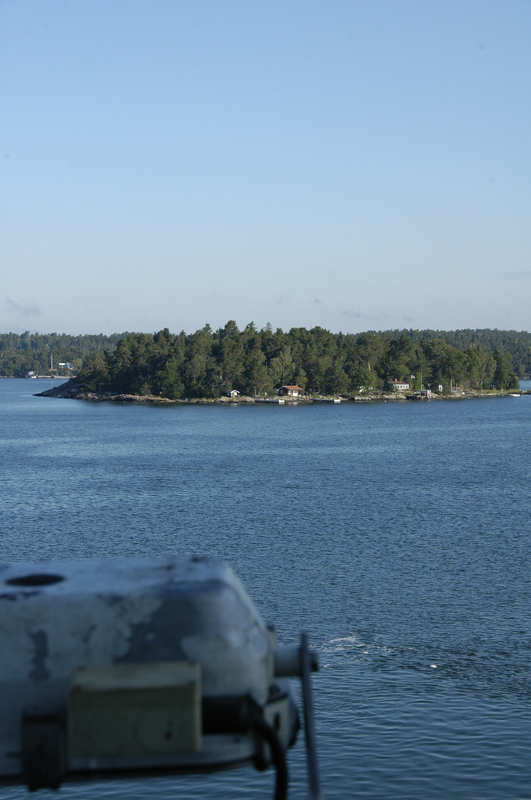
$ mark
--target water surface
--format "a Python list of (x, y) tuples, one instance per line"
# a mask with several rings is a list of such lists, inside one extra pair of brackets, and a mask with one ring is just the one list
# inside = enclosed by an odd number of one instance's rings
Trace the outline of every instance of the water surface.
[[(326, 798), (506, 800), (531, 797), (531, 672), (529, 488), (531, 481), (531, 396), (444, 402), (284, 406), (195, 406), (149, 407), (32, 397), (50, 382), (2, 380), (0, 384), (1, 558), (6, 561), (200, 553), (221, 557), (236, 570), (267, 622), (274, 623), (280, 643), (291, 643), (304, 629), (320, 653), (322, 670), (314, 679), (321, 769)], [(63, 787), (62, 798), (168, 798), (271, 797), (272, 777), (246, 769), (218, 776)], [(301, 739), (289, 757), (293, 799), (306, 797), (304, 753)], [(21, 798), (27, 794), (23, 788), (4, 788), (0, 798)]]

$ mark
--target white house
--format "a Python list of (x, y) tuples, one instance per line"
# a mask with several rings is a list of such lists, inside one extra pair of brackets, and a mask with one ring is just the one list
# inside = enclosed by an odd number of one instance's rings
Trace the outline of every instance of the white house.
[(388, 384), (390, 387), (399, 391), (404, 391), (409, 390), (411, 384), (395, 379), (390, 381), (389, 379)]
[(226, 393), (228, 397), (234, 398), (238, 396), (241, 393), (237, 390), (233, 389)]

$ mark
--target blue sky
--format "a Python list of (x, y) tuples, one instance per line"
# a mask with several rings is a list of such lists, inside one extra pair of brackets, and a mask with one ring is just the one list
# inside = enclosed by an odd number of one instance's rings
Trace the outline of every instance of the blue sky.
[(531, 2), (527, 0), (260, 0), (0, 0), (0, 330), (81, 333), (198, 329), (208, 322), (215, 329), (230, 319), (281, 328), (322, 326), (333, 331), (356, 332), (369, 329), (489, 327), (531, 329)]

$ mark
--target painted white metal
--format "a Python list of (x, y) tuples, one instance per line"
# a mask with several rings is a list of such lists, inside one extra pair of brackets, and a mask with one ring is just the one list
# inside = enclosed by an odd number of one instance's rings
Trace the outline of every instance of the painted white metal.
[[(234, 573), (224, 564), (211, 558), (159, 558), (0, 564), (0, 780), (21, 775), (21, 723), (24, 713), (52, 707), (66, 710), (70, 681), (78, 668), (116, 664), (192, 661), (200, 664), (202, 697), (251, 694), (264, 706), (274, 677), (274, 639)], [(205, 735), (199, 752), (155, 755), (147, 753), (131, 759), (70, 759), (68, 770), (162, 766), (203, 766), (252, 758), (256, 742), (251, 735), (238, 734)], [(279, 730), (286, 747), (294, 730)]]

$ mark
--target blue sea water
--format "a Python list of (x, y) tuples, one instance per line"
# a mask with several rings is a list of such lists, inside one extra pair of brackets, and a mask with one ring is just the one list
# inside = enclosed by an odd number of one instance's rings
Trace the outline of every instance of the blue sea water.
[[(0, 385), (0, 559), (7, 561), (200, 553), (221, 557), (234, 568), (281, 643), (295, 642), (303, 629), (320, 654), (321, 670), (313, 679), (322, 781), (326, 798), (356, 797), (383, 800), (521, 800), (531, 797), (531, 549), (529, 488), (531, 484), (531, 396), (445, 402), (280, 406), (188, 406), (155, 407), (37, 398), (32, 393), (49, 387), (49, 381), (1, 380)], [(271, 798), (273, 777), (248, 768), (219, 775), (62, 787), (62, 798), (252, 798)], [(303, 738), (289, 754), (292, 799), (307, 797)], [(24, 788), (3, 788), (1, 800), (25, 797)]]

